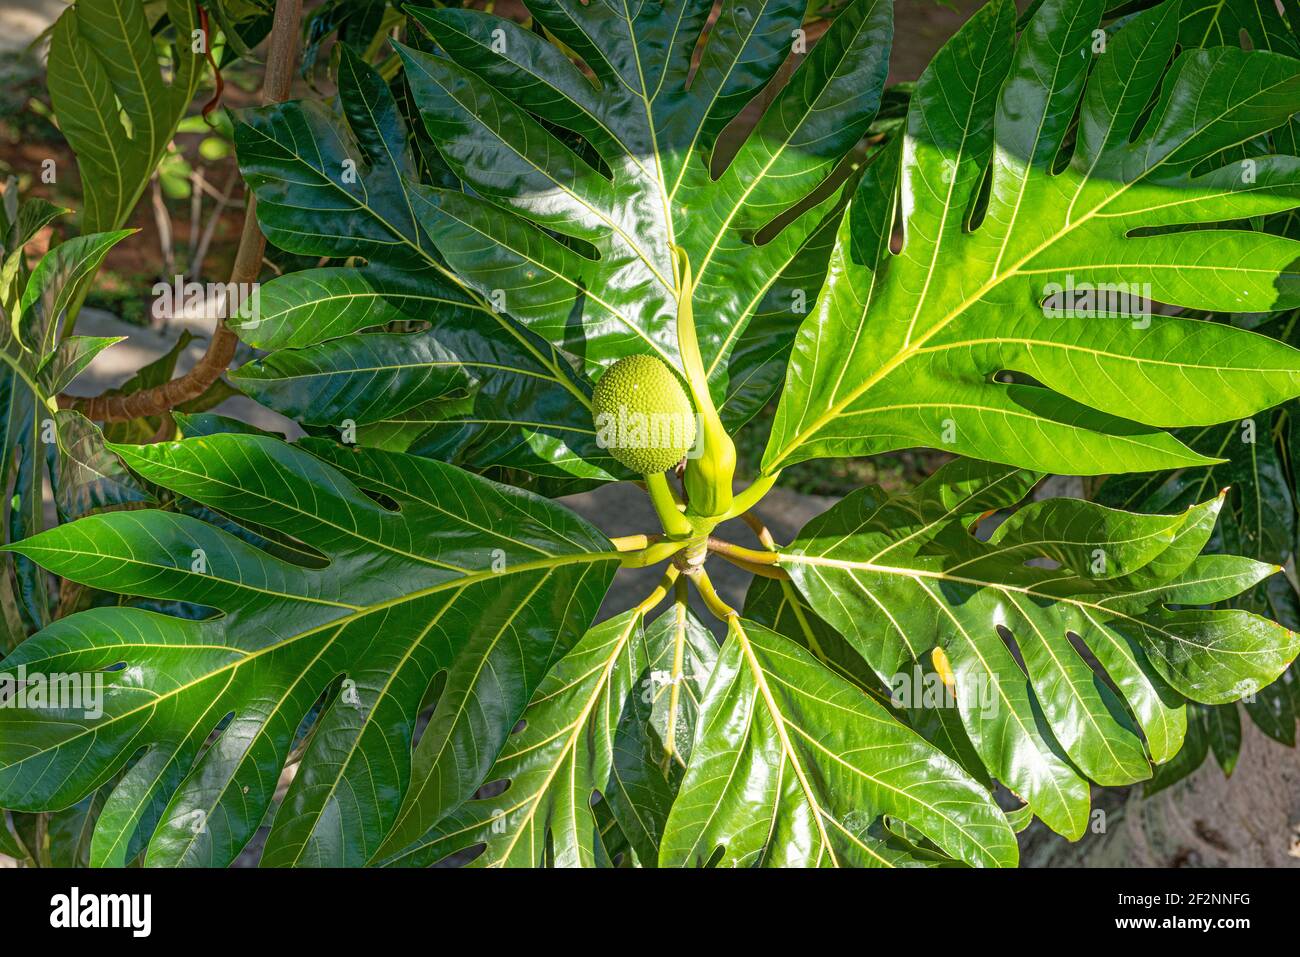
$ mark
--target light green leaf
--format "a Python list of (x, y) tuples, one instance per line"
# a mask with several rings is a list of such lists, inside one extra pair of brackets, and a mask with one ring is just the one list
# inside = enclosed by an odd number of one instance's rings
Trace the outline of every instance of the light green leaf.
[(1186, 727), (1183, 697), (1212, 704), (1237, 699), (1274, 679), (1300, 651), (1300, 637), (1286, 628), (1244, 612), (1171, 608), (1218, 603), (1271, 575), (1277, 568), (1242, 558), (1199, 556), (1223, 501), (1217, 498), (1177, 515), (1135, 515), (1072, 499), (1047, 500), (1020, 508), (983, 543), (969, 532), (983, 513), (1018, 503), (1036, 476), (1005, 467), (960, 460), (945, 467), (910, 495), (888, 498), (872, 488), (852, 494), (806, 527), (779, 559), (815, 611), (844, 635), (887, 684), (939, 648), (951, 670), (956, 704), (971, 742), (991, 775), (1019, 794), (1050, 827), (1074, 839), (1081, 835), (1088, 819), (1088, 779), (1110, 786), (1147, 779), (1151, 761), (1166, 762), (1180, 748)]
[(898, 721), (871, 697), (825, 668), (798, 645), (758, 624), (734, 618), (705, 696), (693, 756), (665, 834), (660, 863), (674, 865), (717, 863), (726, 866), (880, 866), (943, 862), (942, 856), (905, 842), (885, 828), (884, 818), (896, 819), (913, 828), (950, 857), (972, 865), (1013, 865), (1018, 858), (1014, 834), (989, 793), (948, 758)]
[[(903, 135), (868, 168), (841, 228), (825, 285), (796, 342), (763, 467), (768, 472), (816, 456), (861, 455), (921, 445), (999, 462), (1069, 474), (1139, 471), (1205, 462), (1161, 429), (1244, 417), (1300, 393), (1300, 355), (1278, 342), (1222, 325), (1142, 312), (1144, 299), (1200, 309), (1263, 311), (1300, 304), (1300, 241), (1221, 225), (1300, 206), (1300, 158), (1260, 156), (1247, 167), (1219, 154), (1286, 122), (1300, 100), (1300, 72), (1287, 56), (1222, 47), (1184, 51), (1167, 67), (1178, 38), (1178, 0), (1171, 0), (1131, 20), (1097, 52), (1095, 36), (1104, 0), (1047, 0), (1016, 39), (1014, 4), (997, 0), (979, 11), (936, 57), (916, 85)], [(1066, 288), (1127, 294), (1118, 316), (1066, 297)], [(901, 250), (889, 248), (901, 230)]]
[(53, 27), (48, 64), (48, 86), (61, 131), (76, 155), (83, 195), (82, 231), (88, 233), (120, 228), (127, 220), (164, 153), (197, 90), (203, 71), (203, 57), (192, 49), (192, 33), (199, 27), (196, 7), (181, 0), (166, 0), (165, 12), (171, 27), (171, 40), (165, 43), (170, 61), (167, 82), (160, 73), (158, 44), (144, 5), (134, 0), (79, 0), (64, 11)]

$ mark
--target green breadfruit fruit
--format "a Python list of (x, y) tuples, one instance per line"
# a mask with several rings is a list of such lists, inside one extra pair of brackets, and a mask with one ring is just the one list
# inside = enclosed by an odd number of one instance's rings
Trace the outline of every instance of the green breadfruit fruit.
[(695, 442), (696, 425), (692, 406), (677, 377), (661, 359), (647, 355), (634, 355), (623, 358), (607, 369), (595, 386), (592, 408), (598, 443), (620, 462), (637, 473), (646, 474), (659, 473), (675, 467)]

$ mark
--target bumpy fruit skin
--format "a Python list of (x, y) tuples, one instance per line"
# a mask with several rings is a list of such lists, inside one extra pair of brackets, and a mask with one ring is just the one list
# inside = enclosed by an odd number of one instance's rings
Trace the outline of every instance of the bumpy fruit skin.
[(594, 388), (592, 410), (598, 436), (612, 456), (633, 471), (642, 474), (658, 473), (674, 468), (694, 443), (696, 428), (692, 406), (678, 379), (660, 359), (647, 355), (634, 355), (623, 358), (607, 369)]

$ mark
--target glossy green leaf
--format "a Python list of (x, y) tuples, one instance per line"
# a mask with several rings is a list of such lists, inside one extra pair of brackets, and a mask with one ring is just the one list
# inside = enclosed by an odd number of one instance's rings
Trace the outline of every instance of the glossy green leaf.
[(879, 701), (915, 731), (961, 765), (964, 771), (986, 786), (991, 786), (991, 782), (964, 729), (954, 696), (946, 693), (940, 677), (928, 661), (916, 662), (911, 671), (879, 676), (864, 659), (852, 643), (823, 620), (792, 583), (756, 576), (751, 583), (744, 605), (746, 617), (766, 626), (806, 648), (823, 664)]
[(500, 291), (507, 311), (551, 343), (576, 354), (590, 373), (627, 354), (647, 352), (679, 365), (675, 328), (677, 305), (670, 242), (680, 244), (690, 256), (697, 284), (694, 307), (702, 353), (718, 399), (727, 395), (727, 357), (771, 288), (838, 200), (837, 189), (795, 208), (824, 184), (864, 132), (879, 106), (892, 30), (888, 0), (858, 0), (844, 9), (732, 155), (718, 156), (718, 135), (773, 75), (797, 34), (804, 5), (797, 0), (724, 1), (693, 72), (692, 59), (712, 6), (701, 0), (634, 6), (594, 6), (569, 0), (532, 0), (528, 11), (595, 75), (594, 85), (557, 45), (506, 20), (467, 9), (412, 10), (446, 57), (399, 47), (416, 103), (440, 155), (474, 193), (424, 188), (416, 212), (453, 268), (484, 296)]
[[(535, 19), (604, 80), (597, 91), (558, 45), (509, 21), (465, 9), (415, 11), (443, 56), (424, 52), (422, 39), (401, 50), (412, 100), (444, 161), (470, 190), (417, 184), (418, 167), (397, 105), (376, 73), (345, 48), (339, 70), (341, 121), (320, 105), (296, 102), (248, 112), (236, 134), (242, 170), (259, 197), (259, 220), (270, 241), (294, 252), (367, 259), (367, 277), (329, 272), (330, 291), (314, 288), (327, 274), (278, 279), (267, 286), (268, 325), (305, 331), (311, 337), (240, 328), (241, 338), (264, 348), (297, 341), (306, 355), (273, 355), (240, 376), (261, 401), (313, 425), (385, 415), (360, 441), (445, 458), (475, 470), (535, 476), (534, 485), (553, 494), (619, 475), (578, 420), (589, 390), (570, 365), (587, 374), (630, 352), (651, 351), (677, 362), (671, 242), (685, 246), (694, 264), (700, 339), (716, 397), (733, 425), (748, 419), (779, 387), (793, 327), (815, 295), (827, 253), (810, 240), (841, 203), (837, 167), (866, 129), (879, 103), (889, 46), (890, 10), (888, 0), (860, 0), (841, 14), (733, 157), (714, 157), (718, 134), (769, 81), (799, 34), (801, 0), (773, 0), (756, 7), (728, 0), (692, 71), (691, 55), (709, 17), (709, 4), (693, 0), (623, 11), (540, 0), (530, 7)], [(375, 303), (374, 292), (433, 326), (424, 339), (368, 343), (358, 332), (392, 311)], [(478, 386), (472, 402), (449, 403), (433, 364), (448, 353), (464, 360)], [(485, 334), (490, 344), (480, 353), (446, 340), (470, 328)], [(490, 376), (483, 374), (506, 346), (514, 354)], [(376, 263), (402, 272), (377, 279)]]
[(417, 165), (398, 106), (377, 72), (345, 48), (339, 66), (340, 101), (334, 110), (312, 101), (279, 104), (244, 113), (236, 134), (242, 171), (258, 197), (258, 220), (270, 241), (292, 252), (331, 257), (363, 257), (366, 268), (325, 267), (274, 278), (261, 289), (257, 314), (230, 323), (242, 340), (272, 354), (238, 369), (231, 380), (261, 402), (312, 427), (359, 427), (357, 439), (363, 444), (435, 457), (480, 472), (512, 471), (552, 494), (609, 480), (613, 461), (596, 446), (590, 419), (590, 385), (574, 369), (570, 358), (518, 325), (492, 296), (479, 296), (447, 268), (415, 215)]
[(424, 455), (480, 472), (513, 470), (552, 492), (567, 491), (627, 474), (597, 443), (590, 411), (590, 387), (555, 350), (524, 330), (500, 324), (466, 321), (462, 311), (445, 312), (447, 302), (430, 296), (408, 278), (367, 270), (330, 268), (298, 272), (270, 282), (262, 291), (260, 317), (240, 331), (244, 339), (257, 347), (278, 350), (241, 367), (230, 379), (241, 391), (308, 426), (339, 428), (353, 422), (361, 444)]
[(872, 698), (825, 667), (797, 644), (755, 623), (734, 618), (705, 695), (694, 752), (664, 837), (660, 863), (673, 865), (772, 866), (888, 866), (939, 862), (940, 857), (899, 839), (884, 826), (885, 816), (903, 821), (952, 858), (978, 866), (1015, 864), (1017, 849), (1013, 832), (989, 793), (952, 761), (898, 721)]
[(433, 863), (453, 853), (483, 845), (475, 864), (494, 866), (596, 866), (599, 825), (594, 806), (599, 795), (639, 860), (653, 866), (684, 761), (689, 758), (694, 716), (717, 649), (707, 631), (681, 605), (647, 628), (640, 608), (625, 612), (591, 629), (547, 675), (486, 779), (497, 795), (470, 800), (443, 820), (427, 837), (391, 862), (407, 866)]
[(718, 403), (718, 410), (729, 430), (735, 432), (778, 395), (783, 385), (791, 348), (800, 325), (813, 306), (817, 291), (823, 283), (836, 236), (841, 210), (835, 210), (824, 222), (776, 280), (738, 337), (726, 361), (726, 394)]
[[(1222, 225), (1300, 206), (1300, 158), (1264, 155), (1245, 165), (1219, 155), (1288, 121), (1300, 98), (1300, 74), (1290, 57), (1225, 47), (1183, 50), (1169, 66), (1178, 38), (1178, 1), (1172, 0), (1134, 18), (1099, 47), (1096, 36), (1103, 0), (1047, 0), (1016, 39), (1014, 4), (999, 0), (980, 10), (938, 54), (914, 88), (904, 134), (867, 169), (840, 232), (825, 286), (798, 337), (764, 463), (766, 472), (816, 456), (867, 454), (921, 445), (990, 460), (1068, 474), (1095, 474), (1205, 463), (1162, 429), (1244, 417), (1300, 393), (1300, 355), (1276, 341), (1222, 325), (1142, 312), (1144, 299), (1207, 310), (1263, 311), (1300, 303), (1300, 240)], [(1064, 292), (1090, 286), (1109, 297), (1099, 307)]]
[[(807, 526), (780, 559), (815, 611), (844, 635), (885, 681), (941, 648), (951, 666), (958, 709), (971, 741), (991, 774), (1021, 796), (1051, 828), (1076, 839), (1087, 825), (1088, 779), (1112, 786), (1148, 778), (1149, 761), (1166, 762), (1181, 746), (1186, 724), (1182, 696), (1211, 704), (1236, 700), (1272, 681), (1300, 651), (1300, 637), (1287, 629), (1243, 611), (1198, 609), (1250, 588), (1277, 567), (1226, 556), (1200, 556), (1222, 502), (1216, 498), (1176, 515), (1134, 515), (1069, 498), (1026, 505), (999, 526), (985, 543), (969, 532), (982, 514), (1019, 503), (1037, 477), (1011, 468), (958, 459), (908, 495), (890, 498), (871, 488), (854, 493)], [(1101, 670), (1097, 672), (1075, 642), (1082, 643)]]
[(1169, 761), (1155, 767), (1153, 775), (1143, 786), (1143, 795), (1149, 797), (1186, 778), (1204, 763), (1209, 753), (1209, 734), (1204, 713), (1205, 709), (1201, 706), (1190, 706), (1184, 745)]
[(113, 448), (134, 471), (153, 483), (242, 523), (292, 537), (327, 561), (295, 566), (189, 515), (151, 510), (96, 514), (11, 546), (58, 575), (98, 588), (159, 600), (189, 602), (219, 613), (196, 621), (130, 607), (99, 608), (56, 621), (5, 660), (6, 667), (105, 674), (104, 715), (0, 710), (0, 806), (30, 810), (58, 807), (79, 799), (133, 761), (106, 803), (94, 832), (94, 863), (125, 865), (146, 846), (146, 863), (228, 865), (261, 824), (300, 722), (341, 675), (342, 688), (321, 715), (265, 846), (269, 864), (360, 864), (370, 857), (395, 819), (410, 778), (416, 713), (434, 676), (445, 670), (447, 683), (418, 747), (435, 755), (421, 789), (442, 797), (446, 811), (474, 791), (543, 675), (563, 656), (595, 613), (616, 563), (607, 543), (591, 526), (542, 500), (428, 460), (312, 442), (299, 449), (262, 436), (225, 434), (157, 445)]

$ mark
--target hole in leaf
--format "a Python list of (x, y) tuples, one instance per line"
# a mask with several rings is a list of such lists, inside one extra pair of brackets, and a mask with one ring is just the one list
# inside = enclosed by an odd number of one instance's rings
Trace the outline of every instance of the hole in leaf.
[(471, 800), (488, 800), (499, 796), (507, 791), (512, 783), (510, 779), (504, 778), (482, 784), (474, 793)]
[(1013, 634), (1007, 626), (999, 624), (994, 627), (998, 634), (1016, 661), (1021, 670), (1027, 675), (1027, 671), (1021, 651)]
[(412, 747), (418, 744), (428, 726), (447, 682), (447, 670), (442, 670), (433, 676), (423, 698), (413, 735)]
[[(1142, 136), (1148, 124), (1151, 120), (1160, 101), (1162, 90), (1166, 88), (1172, 89), (1177, 78), (1173, 72), (1166, 72), (1163, 84), (1156, 84), (1146, 104), (1136, 120), (1128, 138), (1128, 143), (1134, 143)], [(1175, 61), (1181, 51), (1180, 47), (1176, 45), (1166, 69), (1168, 69), (1169, 64)]]
[(431, 866), (439, 869), (463, 867), (471, 863), (485, 852), (487, 848), (486, 842), (476, 844), (452, 853), (440, 859)]
[(402, 509), (401, 505), (397, 501), (387, 494), (367, 489), (360, 490), (368, 497), (389, 512), (400, 513)]
[(992, 173), (992, 162), (988, 162), (985, 166), (978, 183), (969, 200), (964, 220), (964, 228), (967, 233), (976, 231), (982, 223), (987, 211), (991, 189)]
[[(1105, 670), (1091, 649), (1080, 635), (1073, 631), (1066, 631), (1066, 637), (1071, 646), (1080, 657), (1088, 666), (1098, 681), (1106, 686), (1118, 697), (1122, 697), (1121, 690)], [(1128, 724), (1127, 716), (1122, 723)]]

